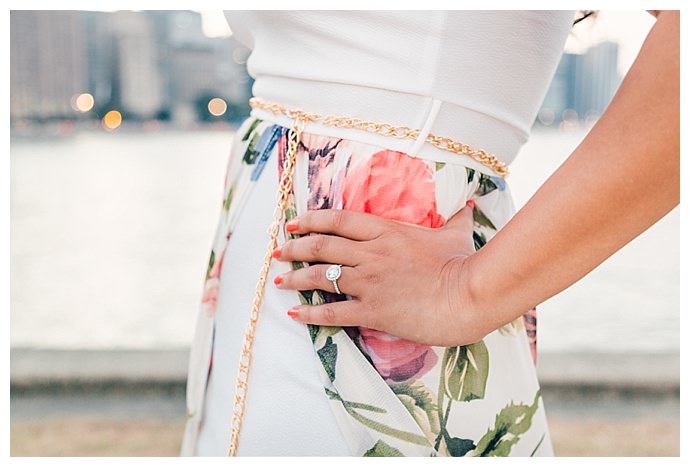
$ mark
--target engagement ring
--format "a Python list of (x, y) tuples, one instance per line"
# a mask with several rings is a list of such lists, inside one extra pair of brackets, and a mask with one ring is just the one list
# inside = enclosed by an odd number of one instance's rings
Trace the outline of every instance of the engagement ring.
[(340, 290), (337, 283), (337, 279), (341, 276), (342, 268), (341, 270), (341, 265), (337, 265), (333, 264), (335, 265), (330, 265), (327, 269), (325, 274), (327, 279), (331, 281), (337, 294), (341, 294)]

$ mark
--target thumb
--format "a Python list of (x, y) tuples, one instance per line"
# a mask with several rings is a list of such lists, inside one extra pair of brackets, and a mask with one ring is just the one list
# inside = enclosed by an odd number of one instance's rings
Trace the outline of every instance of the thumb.
[(475, 249), (473, 234), (474, 226), (474, 217), (473, 213), (474, 207), (474, 200), (469, 200), (465, 206), (448, 219), (443, 229), (453, 237), (453, 241), (459, 249), (466, 251), (474, 251)]

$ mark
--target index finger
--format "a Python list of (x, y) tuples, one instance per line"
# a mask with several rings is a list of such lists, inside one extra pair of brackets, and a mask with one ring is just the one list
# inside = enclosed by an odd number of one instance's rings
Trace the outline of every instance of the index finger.
[(300, 216), (291, 220), (286, 223), (286, 230), (291, 233), (301, 235), (312, 233), (318, 233), (331, 234), (357, 241), (370, 240), (379, 236), (385, 232), (387, 226), (391, 221), (372, 214), (337, 209), (310, 210)]

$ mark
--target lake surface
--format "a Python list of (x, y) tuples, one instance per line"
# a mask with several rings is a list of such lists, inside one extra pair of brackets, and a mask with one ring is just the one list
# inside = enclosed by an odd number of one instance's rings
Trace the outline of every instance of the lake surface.
[[(150, 132), (83, 132), (67, 137), (15, 139), (11, 142), (10, 169), (10, 341), (11, 347), (72, 348), (186, 348), (191, 340), (210, 246), (219, 209), (225, 165), (232, 138), (231, 130), (165, 131)], [(543, 352), (678, 352), (680, 347), (680, 274), (679, 243), (680, 217), (678, 208), (576, 285), (540, 306), (539, 347)], [(537, 131), (513, 166), (510, 179), (517, 205), (521, 206), (582, 137), (582, 132)]]

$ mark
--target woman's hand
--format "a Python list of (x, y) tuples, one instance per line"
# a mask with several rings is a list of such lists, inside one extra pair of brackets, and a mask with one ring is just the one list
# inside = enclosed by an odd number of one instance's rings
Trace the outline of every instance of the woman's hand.
[(342, 273), (337, 283), (341, 292), (350, 296), (350, 300), (316, 306), (300, 305), (288, 311), (289, 316), (305, 323), (333, 326), (359, 326), (379, 330), (406, 339), (425, 344), (447, 346), (471, 343), (484, 337), (492, 329), (481, 329), (472, 316), (471, 298), (463, 272), (466, 259), (474, 253), (472, 201), (440, 228), (433, 229), (385, 219), (374, 215), (342, 210), (322, 210), (310, 211), (288, 223), (286, 229), (291, 233), (305, 236), (286, 242), (274, 252), (274, 258), (283, 261), (303, 261), (317, 264), (278, 276), (274, 281), (280, 289), (308, 290), (317, 289), (335, 292), (334, 284), (326, 278), (326, 269), (333, 264), (342, 264)]

